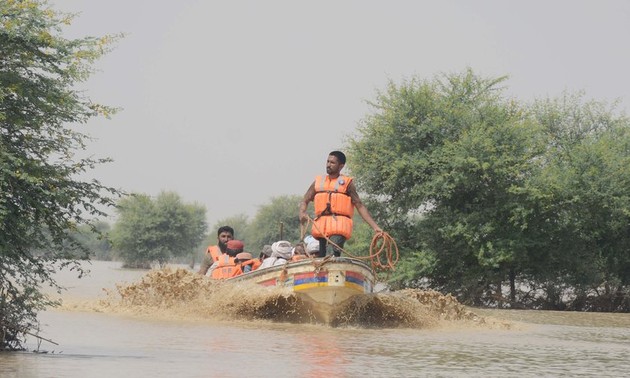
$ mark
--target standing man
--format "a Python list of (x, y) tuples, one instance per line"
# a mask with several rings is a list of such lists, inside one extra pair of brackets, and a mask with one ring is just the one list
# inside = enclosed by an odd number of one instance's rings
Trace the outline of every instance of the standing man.
[(299, 208), (300, 223), (304, 224), (309, 220), (306, 212), (309, 202), (313, 201), (315, 209), (315, 220), (313, 224), (311, 233), (319, 242), (319, 257), (326, 257), (327, 237), (333, 244), (333, 256), (340, 256), (345, 241), (351, 237), (353, 225), (352, 220), (355, 207), (361, 216), (372, 228), (377, 233), (382, 232), (381, 228), (375, 223), (366, 207), (361, 201), (351, 177), (341, 175), (340, 172), (345, 165), (346, 155), (339, 151), (332, 151), (327, 158), (326, 168), (327, 176), (318, 175), (305, 194)]
[(226, 253), (227, 242), (234, 239), (234, 231), (232, 227), (228, 226), (223, 226), (218, 229), (217, 234), (217, 245), (213, 245), (209, 246), (199, 269), (198, 274), (205, 275), (214, 262), (216, 262), (222, 254)]

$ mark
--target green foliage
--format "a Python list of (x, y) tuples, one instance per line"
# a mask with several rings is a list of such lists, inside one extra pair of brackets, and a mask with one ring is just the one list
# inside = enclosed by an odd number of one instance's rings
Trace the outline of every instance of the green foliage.
[[(529, 173), (528, 164), (536, 150), (533, 146), (534, 133), (532, 128), (522, 122), (522, 112), (514, 103), (501, 100), (498, 84), (504, 79), (481, 79), (469, 71), (463, 74), (444, 77), (430, 82), (413, 80), (400, 86), (390, 83), (386, 93), (380, 93), (374, 106), (377, 112), (366, 118), (357, 138), (351, 139), (349, 153), (353, 161), (353, 172), (362, 189), (386, 204), (383, 214), (395, 227), (391, 232), (403, 234), (401, 246), (411, 255), (439, 261), (435, 268), (445, 268), (445, 273), (432, 275), (436, 285), (453, 291), (458, 288), (450, 284), (450, 275), (465, 275), (469, 265), (463, 265), (464, 261), (494, 269), (514, 261), (515, 243), (509, 236), (519, 234), (518, 226), (509, 223), (513, 208), (520, 200), (510, 189), (526, 178)], [(410, 282), (420, 278), (408, 273), (400, 275)], [(412, 236), (411, 229), (422, 232), (421, 242)]]
[(94, 218), (105, 215), (102, 210), (113, 203), (118, 192), (95, 181), (80, 181), (81, 175), (109, 159), (80, 158), (75, 155), (83, 149), (89, 137), (77, 130), (90, 118), (99, 115), (109, 116), (115, 109), (93, 103), (84, 93), (76, 90), (76, 85), (86, 79), (92, 71), (91, 64), (105, 52), (115, 37), (66, 39), (61, 36), (62, 26), (70, 23), (71, 18), (47, 8), (45, 2), (8, 0), (0, 2), (0, 336), (0, 348), (18, 348), (21, 344), (20, 338), (36, 326), (36, 312), (53, 303), (39, 293), (39, 284), (58, 287), (52, 275), (57, 268), (70, 266), (83, 274), (77, 259), (87, 257), (87, 251), (68, 235), (83, 225), (93, 226)]
[(500, 80), (483, 80), (468, 72), (464, 75), (448, 77), (441, 81), (423, 82), (414, 79), (399, 86), (390, 83), (385, 93), (379, 92), (375, 103), (371, 104), (376, 112), (367, 116), (358, 131), (358, 135), (349, 141), (349, 154), (352, 159), (352, 174), (358, 178), (358, 184), (363, 191), (373, 196), (381, 196), (387, 200), (390, 211), (401, 210), (405, 212), (419, 209), (439, 192), (438, 182), (431, 180), (442, 169), (441, 165), (448, 161), (442, 150), (445, 144), (454, 141), (472, 125), (480, 123), (497, 111), (493, 102), (497, 95), (495, 86)]
[(352, 237), (345, 243), (344, 248), (348, 255), (353, 256), (369, 256), (370, 246), (374, 233), (371, 227), (356, 213), (353, 218), (353, 230)]
[(207, 245), (215, 245), (217, 241), (217, 231), (220, 227), (228, 225), (234, 229), (235, 236), (234, 234), (235, 239), (242, 240), (245, 244), (247, 241), (247, 237), (249, 225), (249, 221), (247, 215), (243, 214), (238, 214), (217, 221), (210, 231), (207, 239), (208, 243)]
[(270, 203), (261, 207), (249, 225), (247, 231), (247, 249), (251, 251), (261, 251), (264, 244), (271, 244), (279, 240), (286, 240), (295, 243), (300, 242), (301, 230), (298, 215), (299, 204), (303, 197), (297, 194), (292, 196), (282, 196), (271, 198)]
[(374, 112), (366, 117), (358, 132), (349, 142), (349, 157), (352, 161), (352, 172), (381, 224), (385, 223), (398, 242), (403, 259), (391, 282), (396, 286), (415, 286), (421, 283), (456, 294), (460, 299), (472, 304), (487, 304), (501, 292), (501, 283), (518, 277), (526, 286), (549, 288), (550, 297), (557, 296), (558, 287), (571, 287), (586, 291), (614, 281), (617, 291), (627, 289), (630, 268), (628, 181), (630, 177), (628, 154), (630, 125), (625, 117), (616, 115), (602, 103), (582, 101), (581, 95), (566, 95), (556, 100), (539, 101), (528, 107), (503, 97), (500, 85), (504, 78), (488, 79), (478, 77), (470, 70), (460, 74), (446, 75), (427, 82), (416, 79), (397, 85), (391, 83), (385, 92), (379, 92), (373, 105)]
[(193, 251), (205, 237), (207, 226), (205, 218), (205, 207), (198, 204), (184, 204), (176, 193), (170, 192), (161, 192), (154, 201), (149, 195), (137, 194), (121, 199), (117, 205), (119, 217), (112, 230), (111, 237), (114, 249), (127, 267), (144, 268), (149, 268), (153, 262), (163, 264), (175, 257), (192, 255)]
[(436, 253), (422, 251), (418, 252), (411, 252), (404, 261), (403, 259), (392, 276), (392, 281), (394, 285), (394, 288), (407, 287), (423, 287), (427, 286), (423, 279), (423, 278), (431, 275), (435, 270), (437, 262)]
[(206, 237), (198, 247), (195, 257), (202, 258), (204, 257), (208, 246), (217, 244), (217, 232), (220, 227), (225, 226), (229, 226), (233, 228), (235, 233), (234, 238), (243, 241), (245, 245), (245, 249), (249, 251), (249, 247), (247, 237), (249, 222), (247, 215), (243, 214), (238, 214), (236, 215), (221, 219), (214, 224), (210, 229)]
[[(546, 220), (545, 231), (554, 243), (547, 250), (543, 261), (558, 263), (565, 268), (563, 277), (568, 284), (580, 286), (597, 286), (603, 282), (616, 282), (623, 287), (630, 284), (630, 236), (628, 229), (630, 218), (630, 194), (628, 190), (630, 182), (630, 120), (622, 116), (615, 116), (613, 110), (598, 102), (584, 102), (579, 95), (566, 95), (559, 99), (536, 102), (532, 107), (532, 113), (545, 128), (550, 141), (541, 172), (526, 189), (537, 194), (541, 215)], [(540, 266), (539, 270), (544, 271), (546, 266)]]
[[(108, 238), (108, 234), (111, 229), (109, 223), (102, 221), (97, 221), (92, 225), (81, 225), (71, 235), (78, 243), (84, 246), (89, 253), (90, 257), (96, 260), (101, 260), (108, 261), (112, 260), (111, 243)], [(92, 231), (93, 226), (97, 232)]]

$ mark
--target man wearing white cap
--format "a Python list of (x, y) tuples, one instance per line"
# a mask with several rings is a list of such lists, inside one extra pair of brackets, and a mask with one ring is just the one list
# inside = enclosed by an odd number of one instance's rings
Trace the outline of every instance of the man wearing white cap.
[(290, 242), (286, 241), (277, 241), (271, 245), (272, 252), (270, 257), (264, 259), (264, 260), (258, 269), (265, 269), (263, 268), (279, 265), (286, 264), (287, 261), (291, 259), (293, 247)]

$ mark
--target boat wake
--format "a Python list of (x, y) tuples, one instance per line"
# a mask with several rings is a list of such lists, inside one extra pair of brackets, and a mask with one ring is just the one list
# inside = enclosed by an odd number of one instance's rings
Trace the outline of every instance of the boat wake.
[[(248, 282), (229, 282), (212, 280), (182, 268), (165, 268), (149, 272), (137, 282), (129, 284), (117, 284), (115, 289), (105, 289), (106, 297), (94, 303), (67, 304), (62, 307), (68, 310), (82, 310), (182, 320), (255, 320), (296, 323), (318, 323), (317, 312), (307, 298), (279, 287), (264, 287)], [(512, 328), (509, 322), (479, 316), (451, 296), (432, 291), (406, 289), (397, 291), (357, 295), (340, 304), (333, 311), (328, 325), (334, 327), (386, 328), (435, 328), (443, 326), (451, 327), (455, 324), (488, 328)]]

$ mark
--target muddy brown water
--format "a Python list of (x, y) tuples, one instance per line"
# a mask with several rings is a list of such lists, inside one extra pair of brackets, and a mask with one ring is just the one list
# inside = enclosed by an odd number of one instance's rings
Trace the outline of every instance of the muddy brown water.
[(28, 348), (41, 353), (0, 353), (0, 377), (376, 377), (557, 377), (625, 377), (630, 373), (630, 314), (580, 313), (475, 309), (460, 305), (453, 298), (436, 293), (408, 290), (392, 293), (379, 293), (356, 301), (338, 313), (333, 326), (312, 323), (307, 308), (302, 307), (298, 299), (248, 286), (218, 285), (203, 279), (184, 267), (147, 271), (121, 269), (119, 263), (94, 261), (89, 266), (92, 274), (79, 280), (68, 272), (62, 272), (57, 279), (70, 289), (62, 294), (63, 307), (41, 313), (42, 329), (40, 335), (59, 344), (27, 339)]

